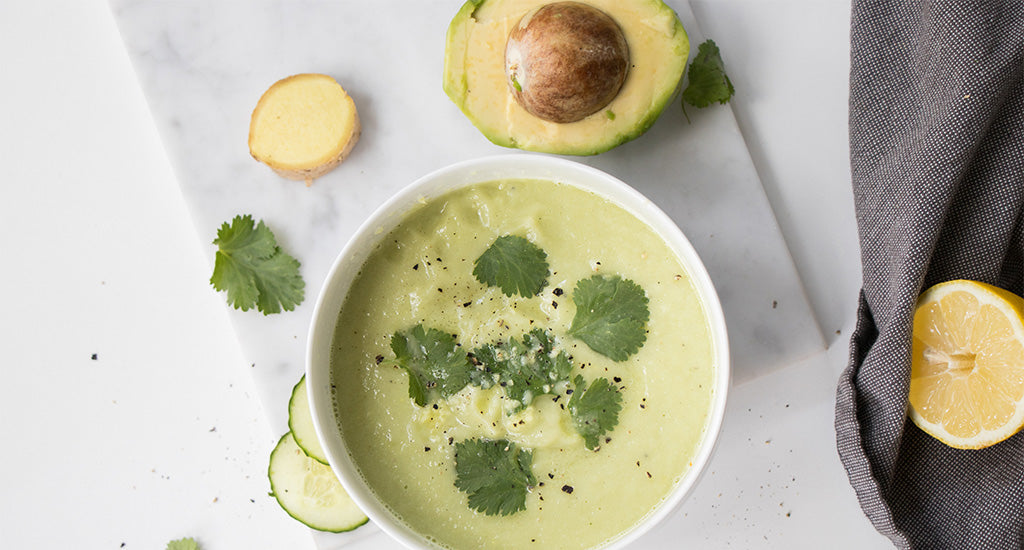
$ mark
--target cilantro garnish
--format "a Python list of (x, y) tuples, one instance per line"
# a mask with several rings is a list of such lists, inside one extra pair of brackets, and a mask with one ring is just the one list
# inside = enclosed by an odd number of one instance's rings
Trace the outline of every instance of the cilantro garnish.
[(183, 538), (168, 542), (165, 550), (199, 550), (199, 544), (192, 538)]
[(618, 389), (605, 378), (598, 378), (588, 387), (582, 376), (577, 375), (574, 380), (574, 392), (569, 402), (568, 407), (576, 430), (584, 438), (586, 447), (595, 451), (600, 445), (600, 437), (617, 426), (622, 397)]
[(595, 275), (590, 278), (578, 281), (571, 297), (577, 308), (568, 334), (583, 340), (591, 349), (616, 361), (623, 361), (638, 351), (646, 339), (646, 323), (649, 318), (648, 299), (643, 289), (632, 281), (616, 276)]
[(491, 245), (475, 262), (473, 274), (481, 283), (500, 287), (505, 296), (511, 296), (517, 293), (526, 298), (537, 295), (546, 284), (549, 271), (545, 252), (525, 238), (512, 235), (506, 235), (496, 239)]
[(734, 88), (724, 69), (724, 65), (717, 45), (711, 40), (707, 40), (699, 45), (698, 52), (688, 70), (688, 84), (682, 95), (683, 101), (699, 108), (704, 108), (715, 102), (726, 104), (734, 94)]
[(425, 329), (421, 324), (406, 331), (395, 333), (391, 339), (391, 347), (396, 356), (398, 363), (409, 374), (409, 396), (421, 407), (439, 397), (446, 398), (458, 392), (470, 382), (471, 372), (475, 370), (464, 352), (460, 352), (460, 348), (451, 334), (432, 328)]
[(532, 472), (532, 452), (506, 440), (469, 439), (455, 444), (456, 474), (455, 487), (468, 494), (468, 507), (488, 515), (508, 515), (525, 509), (525, 500), (528, 489), (536, 485), (536, 480)]
[(286, 310), (291, 311), (304, 300), (304, 282), (299, 271), (300, 264), (297, 260), (281, 250), (273, 234), (262, 220), (257, 226), (250, 215), (235, 216), (230, 225), (226, 222), (221, 226), (213, 243), (218, 246), (213, 273), (209, 281), (217, 291), (227, 291), (227, 300), (234, 308), (246, 311), (254, 307), (266, 315)]
[(517, 339), (513, 337), (506, 342), (486, 345), (473, 351), (473, 356), (484, 375), (474, 378), (474, 382), (486, 389), (492, 385), (495, 379), (502, 386), (505, 394), (517, 405), (512, 412), (517, 412), (525, 408), (539, 395), (557, 393), (556, 385), (560, 382), (568, 381), (572, 365), (568, 356), (563, 352), (553, 353), (554, 337), (551, 332), (536, 328)]

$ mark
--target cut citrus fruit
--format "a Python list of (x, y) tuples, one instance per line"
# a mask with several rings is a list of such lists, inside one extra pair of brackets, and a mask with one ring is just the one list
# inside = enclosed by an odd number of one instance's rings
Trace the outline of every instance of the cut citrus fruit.
[(1024, 425), (1024, 299), (1002, 289), (983, 283), (965, 280), (956, 280), (932, 286), (919, 297), (914, 317), (910, 390), (910, 417), (919, 428), (950, 446), (962, 449), (979, 449), (993, 445), (1017, 433)]

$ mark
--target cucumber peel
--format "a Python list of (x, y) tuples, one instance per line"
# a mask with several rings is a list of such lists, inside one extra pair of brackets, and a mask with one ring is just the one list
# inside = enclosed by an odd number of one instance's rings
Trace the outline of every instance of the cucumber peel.
[(329, 463), (315, 431), (306, 385), (306, 379), (304, 374), (301, 379), (293, 388), (289, 403), (288, 426), (298, 446), (310, 457), (325, 465)]
[(298, 445), (292, 433), (288, 431), (279, 441), (270, 456), (268, 475), (272, 493), (285, 511), (296, 520), (316, 530), (331, 532), (351, 531), (367, 523), (369, 518), (361, 511), (342, 486), (329, 466), (323, 464), (308, 456)]

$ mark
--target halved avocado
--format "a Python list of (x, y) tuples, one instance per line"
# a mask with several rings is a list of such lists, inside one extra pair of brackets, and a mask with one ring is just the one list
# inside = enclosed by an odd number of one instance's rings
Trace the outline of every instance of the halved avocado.
[(628, 46), (629, 64), (625, 78), (617, 94), (608, 104), (583, 119), (573, 122), (556, 122), (533, 115), (517, 102), (515, 95), (517, 83), (506, 76), (505, 52), (509, 34), (520, 25), (523, 16), (551, 3), (547, 0), (468, 0), (454, 17), (448, 29), (444, 67), (444, 90), (451, 99), (488, 139), (497, 145), (539, 152), (572, 155), (592, 155), (606, 151), (639, 136), (649, 129), (674, 95), (683, 74), (689, 52), (688, 37), (675, 12), (660, 0), (581, 0), (611, 17), (621, 30)]

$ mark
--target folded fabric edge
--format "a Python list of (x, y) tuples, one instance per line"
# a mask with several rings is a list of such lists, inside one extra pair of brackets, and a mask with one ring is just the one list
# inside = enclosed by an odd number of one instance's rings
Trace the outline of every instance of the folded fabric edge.
[(857, 370), (863, 362), (871, 343), (878, 334), (862, 289), (858, 299), (857, 323), (850, 340), (849, 363), (841, 374), (837, 384), (835, 425), (837, 451), (862, 510), (877, 531), (891, 540), (900, 549), (910, 549), (911, 545), (907, 536), (896, 527), (892, 509), (883, 495), (883, 491), (864, 450), (857, 410), (857, 390), (854, 382)]

